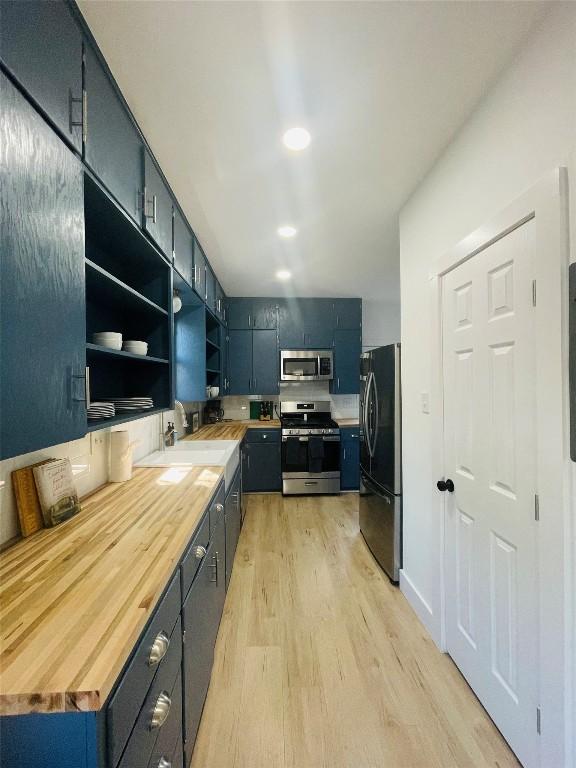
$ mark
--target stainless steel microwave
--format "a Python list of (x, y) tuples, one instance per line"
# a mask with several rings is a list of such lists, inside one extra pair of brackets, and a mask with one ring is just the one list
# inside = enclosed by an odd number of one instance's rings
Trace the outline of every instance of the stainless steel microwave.
[(333, 379), (333, 352), (329, 350), (281, 350), (280, 355), (280, 381), (320, 381)]

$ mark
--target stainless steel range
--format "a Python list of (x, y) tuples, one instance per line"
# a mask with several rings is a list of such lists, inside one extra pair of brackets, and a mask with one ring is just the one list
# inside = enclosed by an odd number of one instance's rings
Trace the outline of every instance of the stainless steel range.
[(282, 467), (283, 495), (304, 494), (328, 494), (340, 492), (340, 430), (338, 424), (331, 418), (330, 401), (317, 401), (299, 402), (289, 401), (280, 403), (280, 409), (282, 444)]

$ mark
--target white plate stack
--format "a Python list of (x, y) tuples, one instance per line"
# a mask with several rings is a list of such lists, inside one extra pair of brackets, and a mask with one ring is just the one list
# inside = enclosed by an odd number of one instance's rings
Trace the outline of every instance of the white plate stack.
[(94, 344), (111, 349), (118, 350), (122, 350), (122, 333), (106, 331), (104, 332), (94, 333), (92, 338)]
[(128, 412), (152, 409), (154, 405), (152, 398), (142, 397), (128, 397), (126, 398), (109, 398), (114, 405), (117, 413), (122, 412)]
[(116, 411), (114, 403), (110, 402), (92, 402), (87, 410), (87, 416), (88, 420), (96, 420), (110, 418), (114, 417)]
[(127, 340), (123, 342), (123, 350), (137, 355), (147, 355), (148, 347), (147, 342), (135, 340)]

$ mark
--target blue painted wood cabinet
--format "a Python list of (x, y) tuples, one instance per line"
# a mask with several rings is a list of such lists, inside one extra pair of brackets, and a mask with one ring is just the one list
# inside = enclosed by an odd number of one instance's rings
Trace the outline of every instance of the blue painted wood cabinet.
[(9, 70), (15, 74), (28, 92), (64, 137), (78, 152), (82, 152), (84, 114), (82, 73), (83, 37), (81, 29), (65, 4), (53, 2), (4, 0), (0, 4), (0, 57)]
[(255, 428), (247, 431), (242, 447), (242, 492), (270, 492), (282, 490), (281, 468), (281, 430), (273, 428), (269, 429)]
[(227, 298), (227, 321), (230, 329), (239, 330), (276, 330), (278, 326), (278, 305), (280, 300), (275, 298), (235, 298)]
[(333, 339), (334, 371), (334, 377), (331, 383), (330, 390), (333, 394), (354, 394), (359, 392), (360, 373), (359, 364), (362, 347), (360, 330), (349, 330), (335, 329)]
[(359, 445), (359, 427), (341, 427), (341, 490), (358, 490), (359, 486), (360, 476)]
[[(180, 767), (189, 764), (210, 679), (214, 654), (214, 648), (240, 528), (241, 489), (239, 469), (225, 497), (224, 482), (220, 483), (197, 527), (185, 552), (104, 707), (101, 711), (19, 715), (0, 718), (1, 761), (3, 768), (134, 768)], [(162, 716), (154, 725), (151, 714), (160, 709)], [(228, 499), (234, 508), (224, 508)]]
[(86, 389), (84, 239), (83, 173), (81, 164), (2, 72), (0, 72), (0, 207), (2, 214), (0, 233), (0, 408), (0, 458), (12, 457), (83, 436), (86, 431)]
[(271, 395), (279, 392), (279, 359), (277, 343), (277, 334), (275, 330), (229, 330), (228, 369), (230, 385), (228, 394), (235, 395), (258, 394)]

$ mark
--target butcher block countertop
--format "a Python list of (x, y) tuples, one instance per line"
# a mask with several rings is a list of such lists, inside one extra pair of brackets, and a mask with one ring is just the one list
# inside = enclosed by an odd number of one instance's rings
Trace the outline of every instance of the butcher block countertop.
[[(276, 419), (271, 421), (249, 420), (224, 421), (213, 424), (204, 425), (195, 433), (182, 438), (182, 440), (242, 440), (248, 429), (257, 428), (269, 429), (274, 428), (280, 428), (280, 421)], [(359, 426), (359, 420), (355, 418), (336, 419), (339, 426), (346, 427), (350, 427)]]
[(0, 715), (39, 712), (90, 711), (101, 709), (172, 575), (224, 472), (221, 467), (195, 467), (182, 469), (137, 469), (128, 483), (107, 485), (82, 501), (82, 512), (57, 528), (46, 529), (18, 543), (0, 555)]

